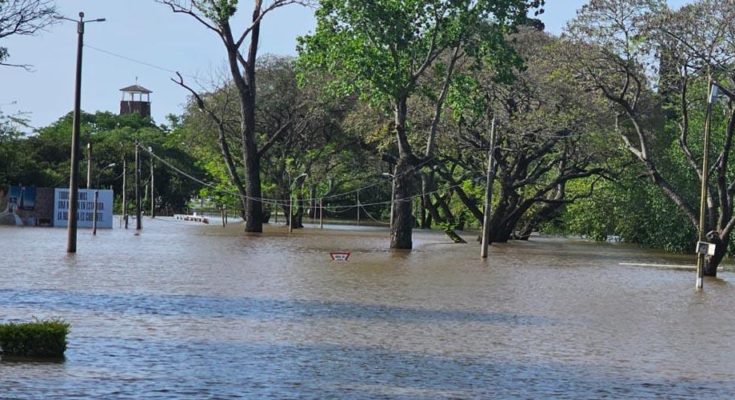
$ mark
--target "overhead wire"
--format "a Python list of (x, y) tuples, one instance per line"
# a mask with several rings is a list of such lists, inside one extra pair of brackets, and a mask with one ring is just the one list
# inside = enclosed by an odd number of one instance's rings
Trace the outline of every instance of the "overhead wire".
[[(178, 71), (147, 62), (123, 55), (107, 50), (85, 43), (83, 46), (101, 53), (131, 62), (169, 73), (176, 75)], [(186, 76), (190, 78), (197, 79), (196, 77), (191, 75), (185, 74), (181, 74), (182, 76)]]
[[(146, 146), (138, 143), (138, 147), (168, 167), (180, 174), (196, 182), (213, 189), (222, 194), (232, 195), (244, 199), (274, 205), (286, 205), (290, 204), (289, 200), (276, 199), (270, 198), (249, 196), (219, 188), (215, 184), (201, 180), (182, 170), (156, 154)], [(361, 203), (358, 205), (331, 205), (327, 208), (334, 210), (343, 210), (343, 212), (359, 207), (371, 206), (384, 205), (390, 205), (393, 201), (398, 202), (410, 202), (417, 198), (440, 192), (443, 190), (451, 190), (461, 185), (457, 184), (446, 188), (402, 198), (397, 198), (392, 201), (385, 201), (369, 203)], [(322, 198), (324, 199), (342, 197), (352, 193), (379, 185), (379, 182), (358, 189)], [(306, 199), (301, 199), (302, 202), (309, 202), (321, 199), (319, 198), (310, 198)]]
[[(159, 157), (147, 148), (139, 144), (139, 147), (172, 169), (194, 181), (223, 193), (261, 202), (265, 204), (280, 205), (288, 204), (288, 200), (268, 198), (261, 197), (257, 198), (218, 188), (212, 183), (206, 182), (194, 177), (171, 164), (167, 161)], [(173, 74), (178, 74), (178, 71), (158, 65), (123, 55), (85, 43), (84, 46), (96, 51), (131, 62), (146, 66), (155, 69)], [(321, 199), (328, 200), (348, 196), (381, 185), (383, 182), (377, 182), (345, 192), (339, 193), (318, 198), (303, 199), (303, 201), (313, 201)], [(410, 170), (399, 174), (393, 175), (392, 180), (414, 172), (419, 169), (429, 164), (433, 160), (427, 159), (415, 166), (412, 166)], [(403, 199), (395, 199), (396, 202), (409, 201), (422, 195), (418, 195)], [(368, 205), (379, 205), (390, 204), (391, 200), (386, 202), (372, 203)], [(198, 79), (192, 75), (181, 74), (194, 79)], [(338, 207), (345, 207), (354, 208), (357, 206), (335, 206)]]

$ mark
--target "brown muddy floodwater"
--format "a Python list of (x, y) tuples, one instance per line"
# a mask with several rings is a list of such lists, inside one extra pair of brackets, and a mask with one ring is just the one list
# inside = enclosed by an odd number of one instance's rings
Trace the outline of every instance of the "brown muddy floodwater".
[[(725, 272), (705, 282), (705, 292), (696, 293), (694, 271), (635, 266), (630, 264), (692, 264), (693, 257), (671, 257), (626, 246), (543, 238), (491, 247), (490, 260), (480, 261), (478, 245), (452, 245), (440, 234), (415, 231), (415, 250), (409, 253), (387, 252), (387, 230), (353, 227), (308, 228), (288, 235), (283, 227), (269, 227), (263, 236), (244, 236), (239, 226), (205, 226), (163, 218), (144, 221), (143, 233), (116, 228), (92, 236), (88, 230), (80, 230), (77, 255), (65, 255), (66, 229), (0, 228), (3, 259), (0, 269), (0, 322), (59, 317), (73, 325), (64, 362), (0, 362), (0, 398), (241, 398), (264, 399), (301, 398), (369, 399), (572, 398), (731, 398), (735, 397), (735, 273)], [(352, 256), (347, 263), (330, 262), (331, 250), (352, 250)]]

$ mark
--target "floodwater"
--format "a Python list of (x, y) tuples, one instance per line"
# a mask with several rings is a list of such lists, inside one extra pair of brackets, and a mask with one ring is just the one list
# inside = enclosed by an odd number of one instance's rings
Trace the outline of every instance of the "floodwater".
[[(308, 228), (289, 235), (283, 227), (270, 227), (263, 236), (245, 236), (238, 225), (221, 226), (145, 218), (140, 236), (133, 230), (101, 230), (96, 237), (80, 229), (77, 255), (65, 255), (66, 229), (0, 228), (3, 259), (0, 269), (0, 322), (59, 317), (72, 323), (64, 362), (34, 362), (0, 361), (0, 398), (170, 398), (335, 399), (614, 398), (732, 398), (735, 394), (735, 273), (728, 271), (705, 281), (705, 291), (696, 293), (694, 271), (637, 266), (628, 264), (692, 264), (693, 257), (672, 257), (631, 247), (547, 238), (492, 246), (489, 260), (481, 261), (477, 244), (453, 245), (440, 234), (415, 231), (413, 252), (389, 252), (386, 230), (334, 226), (324, 230)], [(353, 253), (348, 262), (332, 262), (328, 252), (347, 249)]]

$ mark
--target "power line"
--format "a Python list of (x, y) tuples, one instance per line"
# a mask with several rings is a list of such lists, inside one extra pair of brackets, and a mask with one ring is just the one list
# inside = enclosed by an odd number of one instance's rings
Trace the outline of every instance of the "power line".
[[(86, 47), (96, 51), (102, 53), (118, 58), (134, 63), (142, 65), (165, 72), (176, 75), (178, 71), (168, 68), (157, 65), (144, 61), (133, 58), (123, 55), (107, 50), (96, 47), (88, 44), (84, 44), (84, 47)], [(198, 79), (194, 76), (186, 74), (181, 75), (194, 79)]]
[[(237, 192), (228, 191), (217, 187), (212, 183), (206, 182), (183, 171), (166, 160), (149, 150), (147, 146), (139, 143), (138, 146), (144, 151), (178, 173), (196, 182), (213, 189), (221, 193), (235, 196), (243, 199), (247, 199), (273, 205), (285, 205), (290, 204), (288, 200), (275, 199), (262, 197), (258, 198), (241, 194)], [(361, 203), (359, 206), (355, 205), (332, 205), (328, 208), (335, 210), (343, 210), (342, 212), (355, 208), (369, 206), (386, 205), (390, 205), (392, 201), (381, 201), (383, 202), (365, 203)], [(446, 188), (402, 198), (396, 198), (394, 202), (410, 202), (417, 198), (441, 192), (443, 190), (450, 190), (462, 185), (458, 184)], [(331, 198), (343, 197), (361, 190), (379, 185), (381, 182), (369, 185), (362, 188), (327, 197), (323, 199)], [(309, 198), (300, 200), (304, 202), (309, 202), (321, 199), (319, 198)]]

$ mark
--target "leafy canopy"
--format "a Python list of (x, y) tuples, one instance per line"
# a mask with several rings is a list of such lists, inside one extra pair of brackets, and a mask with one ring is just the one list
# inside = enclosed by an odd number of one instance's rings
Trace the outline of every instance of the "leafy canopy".
[[(404, 98), (410, 95), (416, 87), (418, 80), (443, 51), (462, 43), (479, 51), (484, 44), (496, 44), (502, 42), (502, 36), (515, 24), (525, 21), (528, 9), (543, 4), (542, 0), (377, 0), (370, 1), (349, 0), (324, 0), (316, 13), (317, 25), (314, 35), (299, 38), (300, 65), (301, 69), (323, 69), (336, 78), (331, 88), (339, 95), (357, 91), (373, 100), (382, 100)], [(471, 41), (481, 33), (485, 40)]]

